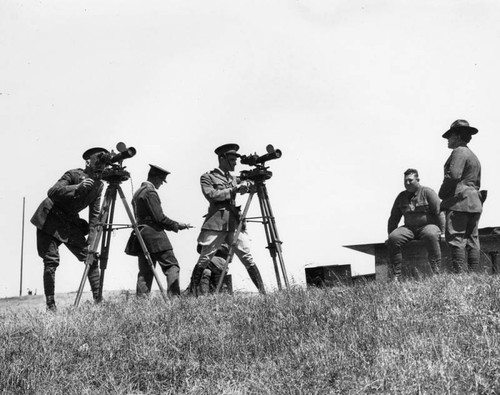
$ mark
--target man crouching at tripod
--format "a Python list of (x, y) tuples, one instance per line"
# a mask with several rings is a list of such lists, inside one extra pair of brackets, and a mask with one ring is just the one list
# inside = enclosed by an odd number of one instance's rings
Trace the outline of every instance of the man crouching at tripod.
[(202, 175), (200, 181), (203, 194), (210, 204), (198, 240), (201, 250), (198, 261), (193, 270), (191, 280), (192, 287), (191, 292), (197, 295), (197, 290), (204, 271), (219, 248), (225, 241), (229, 246), (234, 245), (234, 251), (247, 270), (251, 279), (261, 294), (265, 293), (264, 285), (259, 271), (250, 252), (248, 240), (246, 233), (240, 232), (237, 241), (233, 240), (239, 221), (239, 207), (235, 207), (235, 198), (237, 193), (244, 194), (249, 192), (249, 184), (239, 183), (237, 178), (230, 174), (235, 168), (239, 156), (237, 152), (240, 147), (236, 144), (225, 144), (214, 150), (218, 157), (219, 167)]
[[(155, 165), (150, 165), (147, 181), (142, 183), (140, 188), (135, 192), (132, 202), (134, 213), (143, 238), (154, 265), (158, 262), (167, 280), (167, 291), (170, 296), (180, 296), (179, 275), (179, 265), (165, 230), (177, 232), (178, 230), (189, 229), (191, 225), (177, 222), (167, 217), (163, 212), (157, 189), (164, 183), (169, 172)], [(144, 253), (137, 243), (130, 242), (125, 253), (138, 256), (138, 265), (139, 269), (136, 290), (137, 296), (146, 296), (150, 293), (154, 275), (153, 270), (150, 266)], [(136, 247), (129, 247), (134, 243)]]
[[(88, 241), (94, 237), (99, 216), (101, 195), (103, 188), (103, 182), (99, 180), (99, 174), (103, 169), (98, 158), (99, 154), (109, 152), (103, 148), (92, 148), (82, 153), (86, 164), (85, 170), (81, 169), (73, 169), (66, 172), (47, 193), (48, 197), (41, 203), (31, 219), (32, 224), (37, 227), (37, 250), (44, 263), (43, 279), (47, 308), (50, 312), (56, 310), (55, 297), (55, 274), (60, 261), (59, 252), (59, 247), (63, 242), (79, 261), (85, 261), (88, 253)], [(97, 261), (95, 259), (88, 272), (88, 278), (95, 302), (100, 302), (99, 292), (100, 284), (100, 277)], [(78, 213), (88, 207), (89, 209), (89, 223), (80, 218)], [(89, 233), (88, 240), (84, 237)]]

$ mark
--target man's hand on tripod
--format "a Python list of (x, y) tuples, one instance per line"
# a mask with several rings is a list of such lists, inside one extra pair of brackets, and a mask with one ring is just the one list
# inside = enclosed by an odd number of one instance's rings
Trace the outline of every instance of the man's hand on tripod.
[(245, 194), (249, 192), (250, 190), (250, 186), (248, 183), (244, 182), (245, 183), (238, 184), (237, 186), (233, 187), (233, 191), (234, 193)]
[(190, 224), (180, 223), (178, 225), (179, 230), (190, 229), (190, 228), (194, 228), (195, 227)]

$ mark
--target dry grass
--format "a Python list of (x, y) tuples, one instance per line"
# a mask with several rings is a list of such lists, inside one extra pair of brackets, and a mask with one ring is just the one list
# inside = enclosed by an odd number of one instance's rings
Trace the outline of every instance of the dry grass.
[(2, 393), (45, 394), (362, 394), (494, 394), (500, 392), (500, 279), (496, 277), (444, 275), (422, 281), (397, 284), (371, 283), (350, 288), (312, 289), (295, 289), (262, 297), (243, 295), (177, 299), (166, 304), (158, 297), (147, 300), (117, 298), (99, 306), (85, 302), (77, 309), (63, 308), (55, 315), (32, 309), (0, 312), (0, 379)]

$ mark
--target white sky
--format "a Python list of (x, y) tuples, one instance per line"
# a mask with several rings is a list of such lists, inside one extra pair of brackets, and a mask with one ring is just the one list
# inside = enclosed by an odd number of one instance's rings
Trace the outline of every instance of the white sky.
[[(42, 293), (42, 262), (36, 252), (36, 232), (29, 219), (50, 188), (66, 170), (83, 166), (82, 152), (93, 145), (113, 149), (120, 140), (137, 149), (137, 156), (124, 162), (133, 179), (121, 185), (128, 199), (146, 177), (149, 162), (171, 170), (167, 185), (158, 190), (168, 217), (195, 225), (196, 229), (169, 234), (181, 267), (181, 286), (186, 286), (196, 259), (196, 239), (208, 205), (199, 188), (199, 176), (218, 164), (212, 149), (228, 141), (240, 144), (242, 153), (264, 153), (268, 143), (283, 151), (283, 158), (268, 163), (274, 176), (266, 183), (283, 245), (283, 255), (291, 283), (305, 283), (304, 267), (308, 264), (352, 264), (355, 273), (373, 272), (373, 257), (345, 249), (342, 245), (381, 242), (386, 239), (386, 222), (395, 196), (403, 189), (402, 174), (408, 166), (419, 169), (422, 183), (437, 190), (442, 180), (442, 167), (450, 152), (441, 136), (456, 118), (466, 119), (480, 131), (469, 144), (483, 164), (483, 188), (490, 190), (480, 227), (500, 225), (498, 205), (500, 190), (494, 171), (499, 167), (497, 119), (500, 87), (500, 5), (499, 1), (303, 0), (251, 1), (47, 1), (29, 2), (5, 0), (0, 3), (0, 129), (2, 133), (1, 239), (0, 297), (19, 295), (22, 201), (26, 197), (23, 294), (29, 288)], [(135, 289), (137, 260), (122, 253), (129, 231), (121, 229), (113, 238), (104, 289)], [(56, 280), (56, 292), (76, 291), (84, 268), (63, 245)], [(275, 287), (275, 276), (262, 225), (251, 223), (252, 250), (269, 288)], [(230, 269), (236, 289), (254, 289), (240, 262), (235, 258)], [(129, 222), (123, 207), (118, 199), (114, 223)], [(258, 215), (257, 200), (251, 210)]]

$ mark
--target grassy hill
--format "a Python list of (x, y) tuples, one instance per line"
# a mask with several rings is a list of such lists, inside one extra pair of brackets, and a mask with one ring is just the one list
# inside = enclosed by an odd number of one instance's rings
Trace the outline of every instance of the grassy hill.
[(158, 295), (146, 301), (117, 295), (98, 307), (84, 301), (78, 309), (63, 306), (55, 315), (36, 309), (4, 310), (0, 312), (0, 375), (1, 393), (44, 394), (445, 394), (500, 394), (500, 277), (481, 275), (444, 275), (421, 281), (397, 283), (375, 283), (326, 289), (293, 289), (264, 296), (244, 295), (176, 299), (165, 303)]
[[(17, 312), (25, 310), (36, 311), (45, 311), (45, 295), (27, 295), (19, 297), (0, 298), (0, 314), (5, 314), (8, 312)], [(76, 297), (76, 292), (71, 292), (69, 293), (64, 293), (56, 294), (56, 301), (58, 308), (68, 308), (74, 305)], [(120, 299), (126, 300), (129, 296), (133, 295), (134, 291), (103, 291), (104, 298), (112, 300), (116, 302)], [(92, 296), (90, 292), (83, 292), (80, 303), (88, 302), (92, 300)]]

